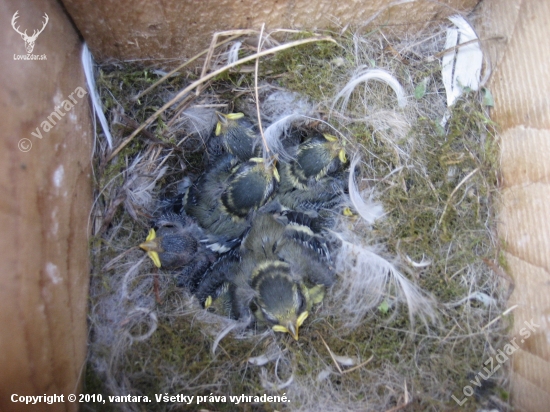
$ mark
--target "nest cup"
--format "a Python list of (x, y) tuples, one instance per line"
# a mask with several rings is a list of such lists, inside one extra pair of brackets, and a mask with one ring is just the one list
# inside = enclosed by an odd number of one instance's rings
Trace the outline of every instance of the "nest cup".
[[(21, 369), (53, 370), (38, 354), (75, 365), (64, 376), (52, 372), (30, 386), (16, 386), (17, 368), (6, 368), (4, 387), (13, 393), (46, 393), (48, 386), (75, 393), (79, 380), (85, 393), (105, 396), (170, 394), (227, 396), (226, 402), (213, 398), (188, 408), (219, 410), (235, 408), (228, 396), (246, 395), (248, 407), (263, 410), (314, 410), (321, 402), (329, 410), (452, 409), (462, 399), (467, 410), (486, 408), (507, 410), (511, 402), (526, 410), (537, 410), (547, 394), (538, 386), (525, 396), (525, 383), (507, 372), (513, 362), (503, 362), (500, 372), (485, 380), (478, 373), (486, 362), (518, 335), (527, 321), (534, 329), (518, 353), (542, 355), (547, 346), (540, 340), (541, 304), (531, 304), (517, 294), (529, 289), (506, 273), (521, 273), (518, 255), (545, 268), (545, 259), (525, 248), (512, 234), (526, 232), (512, 222), (528, 214), (529, 206), (512, 208), (509, 202), (533, 195), (520, 181), (539, 182), (535, 168), (541, 164), (533, 130), (545, 122), (541, 117), (503, 116), (510, 97), (501, 88), (514, 78), (510, 62), (495, 51), (501, 26), (510, 16), (498, 13), (489, 1), (474, 15), (492, 71), (501, 66), (503, 75), (478, 92), (468, 90), (448, 109), (438, 61), (450, 22), (438, 20), (410, 33), (375, 21), (365, 27), (334, 25), (324, 33), (257, 30), (220, 35), (212, 44), (233, 38), (224, 45), (205, 49), (206, 65), (181, 69), (149, 93), (138, 96), (173, 67), (165, 61), (100, 63), (94, 70), (107, 128), (97, 128), (92, 168), (87, 168), (87, 149), (63, 137), (77, 126), (64, 120), (77, 116), (77, 124), (89, 131), (86, 100), (50, 129), (51, 147), (40, 153), (49, 161), (44, 180), (39, 179), (44, 162), (32, 162), (38, 151), (17, 149), (5, 165), (18, 165), (16, 175), (33, 173), (20, 193), (39, 193), (33, 204), (43, 206), (21, 212), (37, 221), (47, 239), (37, 258), (25, 259), (34, 239), (14, 254), (18, 263), (8, 262), (6, 273), (30, 273), (6, 283), (6, 325), (12, 325), (14, 306), (25, 319), (28, 309), (43, 307), (43, 320), (59, 315), (60, 323), (21, 322), (11, 342), (2, 339), (2, 346), (18, 360)], [(192, 180), (204, 170), (204, 149), (210, 143), (215, 122), (214, 111), (242, 112), (266, 129), (286, 113), (277, 111), (280, 106), (292, 109), (288, 127), (278, 127), (278, 134), (316, 130), (331, 131), (345, 141), (348, 154), (361, 154), (347, 192), (357, 194), (362, 206), (349, 200), (354, 216), (345, 216), (337, 210), (330, 237), (338, 246), (335, 261), (339, 278), (305, 323), (299, 342), (204, 311), (185, 289), (177, 287), (173, 271), (156, 270), (136, 246), (143, 241), (162, 199), (179, 191), (184, 177)], [(78, 245), (86, 232), (66, 223), (65, 217), (89, 222), (91, 266), (88, 342), (88, 355), (84, 366), (84, 270), (73, 271), (85, 249), (65, 247), (67, 266), (53, 244)], [(263, 50), (324, 35), (336, 41), (316, 41), (263, 56), (214, 75), (173, 103), (172, 99), (190, 84), (243, 57)], [(381, 81), (360, 82), (346, 97), (338, 95), (353, 78), (371, 69), (383, 69), (403, 86), (408, 105), (402, 108), (391, 84)], [(67, 188), (77, 194), (72, 204), (88, 201), (78, 195), (89, 171), (94, 181), (92, 214), (78, 217), (78, 207), (59, 208)], [(73, 69), (60, 90), (47, 90), (61, 102), (85, 79)], [(62, 22), (49, 33), (50, 45), (60, 29), (72, 30), (59, 6), (49, 4), (49, 22)], [(523, 174), (506, 165), (499, 170), (500, 156), (510, 166), (518, 153), (533, 155)], [(45, 337), (41, 351), (19, 351), (30, 332)], [(16, 116), (6, 124), (14, 136), (28, 136), (33, 127), (17, 128)], [(110, 410), (138, 410), (144, 405), (132, 401), (109, 404)], [(152, 402), (153, 411), (185, 407), (181, 402)], [(80, 6), (70, 2), (67, 9), (81, 30), (87, 23), (76, 13)], [(12, 301), (22, 286), (29, 285), (27, 301)], [(520, 10), (520, 15), (544, 15), (531, 4)], [(529, 138), (520, 143), (519, 126), (527, 120)], [(542, 245), (541, 229), (534, 227), (529, 241)], [(77, 37), (59, 43), (71, 51), (78, 48)], [(71, 330), (63, 345), (56, 347), (61, 330)], [(79, 173), (63, 159), (79, 157)], [(43, 102), (45, 120), (52, 114), (48, 102)], [(532, 362), (526, 364), (527, 376), (537, 371)], [(372, 211), (372, 220), (360, 215), (359, 210)], [(512, 325), (510, 314), (514, 311), (522, 316)], [(261, 401), (264, 394), (277, 397), (275, 402)], [(61, 64), (51, 70), (61, 74), (68, 69)], [(14, 196), (15, 201), (25, 204), (26, 194)], [(497, 209), (503, 222), (497, 235)], [(106, 410), (89, 401), (87, 409)], [(168, 103), (165, 110), (149, 122), (155, 112)], [(85, 131), (83, 141), (92, 142), (92, 134)], [(36, 149), (47, 140), (32, 140)], [(509, 188), (501, 199), (498, 188)], [(533, 268), (524, 272), (537, 279)], [(503, 42), (514, 52), (514, 43)], [(18, 70), (10, 61), (10, 73)], [(38, 283), (32, 274), (42, 274)], [(57, 285), (68, 285), (63, 293)]]

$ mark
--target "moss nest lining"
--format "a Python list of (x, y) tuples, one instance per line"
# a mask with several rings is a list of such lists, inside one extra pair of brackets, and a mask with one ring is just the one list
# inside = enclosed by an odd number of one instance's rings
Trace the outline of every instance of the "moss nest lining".
[[(85, 392), (108, 395), (147, 395), (152, 403), (87, 404), (83, 410), (249, 410), (329, 410), (451, 410), (457, 407), (455, 400), (464, 398), (463, 389), (497, 350), (505, 345), (510, 318), (502, 315), (508, 294), (508, 279), (495, 230), (498, 201), (498, 137), (487, 106), (486, 91), (467, 91), (448, 109), (438, 54), (444, 47), (447, 22), (436, 22), (415, 34), (395, 34), (391, 27), (369, 27), (354, 31), (314, 33), (303, 32), (263, 34), (265, 48), (322, 35), (334, 41), (316, 41), (260, 57), (256, 74), (254, 60), (224, 71), (183, 97), (184, 105), (173, 104), (120, 149), (126, 138), (179, 92), (201, 77), (201, 69), (186, 66), (144, 95), (135, 98), (165, 74), (164, 62), (153, 66), (121, 62), (99, 65), (96, 82), (113, 137), (111, 149), (99, 129), (94, 160), (95, 202), (91, 218), (91, 243), (90, 336)], [(423, 290), (436, 316), (411, 316), (406, 306), (397, 302), (398, 287), (390, 285), (372, 310), (364, 311), (359, 301), (349, 302), (361, 274), (347, 275), (358, 263), (348, 254), (340, 264), (336, 283), (306, 321), (298, 340), (262, 329), (236, 329), (220, 339), (220, 332), (233, 328), (235, 322), (202, 309), (194, 297), (176, 284), (176, 271), (157, 270), (137, 246), (144, 240), (161, 199), (175, 195), (182, 178), (201, 175), (215, 124), (214, 111), (241, 112), (257, 121), (255, 98), (260, 98), (260, 113), (271, 95), (291, 92), (315, 109), (307, 127), (333, 130), (346, 141), (347, 156), (362, 155), (355, 177), (361, 193), (384, 206), (384, 216), (369, 225), (358, 216), (342, 217), (336, 230), (396, 267)], [(460, 409), (508, 408), (506, 366), (483, 383)], [(405, 90), (408, 106), (399, 108), (394, 90), (384, 82), (373, 81), (356, 86), (346, 104), (336, 97), (353, 75), (368, 68), (385, 70), (396, 78)], [(258, 33), (219, 46), (208, 60), (209, 73), (231, 62), (232, 53), (241, 58), (255, 54)], [(155, 394), (191, 396), (225, 395), (228, 401), (196, 403), (155, 402)], [(229, 402), (229, 395), (285, 395), (289, 402)]]

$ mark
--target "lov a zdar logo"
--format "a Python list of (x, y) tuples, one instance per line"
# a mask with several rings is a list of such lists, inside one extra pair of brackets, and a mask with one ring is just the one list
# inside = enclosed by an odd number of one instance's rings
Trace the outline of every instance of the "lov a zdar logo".
[(14, 30), (19, 33), (25, 42), (25, 47), (28, 54), (32, 53), (34, 48), (36, 39), (46, 26), (49, 20), (48, 14), (44, 13), (44, 21), (41, 30), (33, 30), (33, 34), (31, 36), (27, 35), (27, 29), (23, 32), (19, 31), (19, 26), (16, 27), (16, 21), (19, 16), (17, 10), (13, 15), (11, 23)]

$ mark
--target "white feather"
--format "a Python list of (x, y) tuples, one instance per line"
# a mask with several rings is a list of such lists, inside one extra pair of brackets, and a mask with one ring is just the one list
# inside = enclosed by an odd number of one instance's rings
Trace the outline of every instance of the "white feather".
[(356, 365), (357, 361), (353, 358), (346, 356), (337, 355), (333, 354), (332, 356), (337, 363), (343, 366), (348, 366), (348, 367)]
[(267, 375), (267, 371), (264, 369), (262, 369), (260, 378), (261, 380), (261, 384), (263, 388), (269, 391), (273, 391), (275, 392), (286, 388), (291, 385), (294, 380), (294, 375), (292, 374), (287, 381), (278, 384), (273, 382), (269, 381)]
[(463, 298), (456, 302), (452, 303), (446, 304), (447, 307), (455, 307), (461, 305), (469, 300), (476, 300), (483, 304), (484, 306), (488, 307), (497, 305), (497, 300), (482, 292), (476, 291)]
[(420, 262), (416, 262), (411, 259), (408, 255), (405, 255), (405, 260), (412, 266), (416, 268), (422, 268), (431, 265), (432, 261), (427, 259), (426, 261), (424, 258), (424, 256), (423, 256), (421, 261)]
[(264, 159), (276, 153), (280, 160), (288, 161), (292, 160), (292, 156), (285, 150), (282, 140), (288, 133), (292, 126), (297, 127), (308, 123), (315, 118), (316, 111), (314, 106), (304, 97), (296, 93), (278, 90), (272, 93), (263, 100), (262, 107), (262, 116), (266, 121), (271, 123), (268, 127), (264, 129), (264, 136), (269, 150), (268, 154), (264, 147)]
[[(469, 23), (462, 16), (456, 15), (448, 18), (457, 28), (448, 28), (446, 42), (444, 48), (450, 50), (442, 57), (442, 75), (447, 97), (447, 105), (451, 106), (462, 93), (465, 87), (474, 90), (479, 90), (483, 56), (479, 42), (477, 41), (478, 37)], [(467, 42), (473, 42), (464, 46), (456, 47)]]
[(227, 64), (232, 64), (236, 62), (239, 58), (238, 54), (241, 47), (242, 43), (241, 41), (236, 41), (231, 47), (228, 52), (227, 56)]
[(136, 156), (125, 172), (125, 181), (123, 186), (123, 190), (125, 194), (124, 204), (127, 211), (133, 218), (137, 220), (139, 215), (138, 210), (140, 209), (151, 210), (155, 202), (154, 197), (154, 190), (158, 180), (162, 178), (168, 169), (168, 166), (159, 166), (151, 172), (144, 172), (144, 168), (150, 165), (149, 159), (140, 154)]
[(371, 80), (375, 80), (383, 82), (389, 85), (394, 91), (396, 95), (399, 107), (404, 107), (407, 105), (407, 101), (403, 87), (401, 85), (397, 79), (387, 71), (380, 69), (369, 69), (365, 66), (362, 66), (359, 70), (336, 96), (333, 101), (332, 108), (333, 109), (337, 102), (342, 98), (341, 108), (346, 108), (352, 93), (356, 86), (363, 82), (367, 82)]
[(273, 123), (264, 130), (264, 136), (270, 152), (269, 155), (265, 149), (264, 152), (264, 159), (274, 154), (277, 154), (279, 159), (286, 161), (292, 160), (292, 156), (286, 151), (282, 142), (282, 138), (290, 129), (294, 122), (301, 120), (303, 120), (303, 116), (299, 114), (289, 114), (279, 119)]
[(344, 317), (348, 327), (357, 327), (369, 311), (377, 307), (385, 300), (398, 303), (403, 303), (407, 305), (411, 324), (414, 324), (414, 316), (418, 315), (424, 323), (435, 320), (435, 313), (432, 305), (433, 299), (426, 293), (405, 277), (393, 264), (374, 252), (372, 248), (364, 244), (362, 240), (350, 233), (339, 233), (331, 232), (341, 241), (342, 245), (336, 256), (336, 268), (342, 279), (340, 287), (334, 290), (334, 302), (340, 302)]
[(274, 350), (276, 351), (267, 352), (261, 355), (254, 357), (252, 357), (248, 358), (248, 363), (249, 363), (256, 366), (262, 366), (268, 363), (278, 359), (281, 355), (281, 351), (279, 350)]
[(182, 128), (188, 133), (197, 135), (202, 138), (203, 141), (206, 141), (214, 128), (216, 124), (217, 120), (215, 113), (215, 109), (208, 107), (192, 106), (182, 112), (179, 119), (175, 122), (172, 128), (175, 130)]
[(267, 122), (273, 122), (287, 115), (294, 114), (300, 114), (304, 116), (304, 121), (309, 120), (307, 117), (315, 117), (316, 111), (315, 106), (305, 97), (297, 93), (284, 90), (277, 90), (271, 93), (263, 100), (261, 108), (262, 118), (265, 118)]
[(87, 84), (91, 98), (93, 111), (99, 120), (108, 143), (109, 148), (113, 148), (113, 141), (107, 121), (103, 111), (103, 107), (101, 103), (95, 80), (94, 71), (94, 65), (93, 58), (86, 43), (83, 44), (81, 59)]
[(319, 373), (316, 378), (317, 383), (318, 382), (321, 382), (327, 379), (333, 372), (331, 368), (327, 368), (320, 372)]
[(153, 310), (149, 308), (140, 307), (136, 307), (128, 313), (129, 318), (138, 314), (145, 314), (149, 319), (149, 324), (148, 330), (144, 333), (140, 335), (134, 335), (128, 330), (125, 331), (125, 334), (130, 338), (132, 342), (144, 341), (150, 338), (156, 330), (158, 325), (158, 319), (156, 314)]
[(230, 332), (234, 330), (241, 331), (245, 329), (250, 323), (251, 319), (248, 317), (239, 321), (232, 320), (228, 320), (228, 325), (222, 330), (217, 334), (212, 346), (211, 351), (213, 357), (216, 351), (217, 347), (222, 339), (227, 336)]
[(348, 180), (349, 196), (352, 204), (355, 210), (363, 219), (369, 225), (373, 224), (375, 220), (383, 216), (384, 210), (381, 203), (374, 201), (370, 198), (366, 201), (363, 198), (360, 193), (355, 180), (355, 169), (360, 160), (360, 156), (354, 156), (350, 165), (350, 170)]

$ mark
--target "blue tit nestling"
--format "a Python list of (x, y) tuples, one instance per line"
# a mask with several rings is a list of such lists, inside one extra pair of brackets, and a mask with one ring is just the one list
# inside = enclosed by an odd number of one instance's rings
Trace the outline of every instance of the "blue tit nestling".
[(218, 121), (215, 132), (216, 136), (220, 136), (226, 151), (234, 155), (242, 162), (246, 161), (253, 157), (258, 156), (261, 152), (261, 148), (260, 137), (252, 123), (245, 117), (243, 113), (236, 113), (224, 114), (216, 111)]
[(281, 216), (270, 214), (260, 214), (255, 217), (252, 227), (243, 242), (240, 251), (242, 260), (234, 280), (235, 287), (234, 300), (241, 305), (239, 310), (245, 311), (246, 302), (258, 321), (269, 324), (275, 332), (288, 332), (294, 339), (298, 339), (299, 328), (308, 316), (313, 305), (321, 302), (324, 296), (325, 289), (334, 283), (335, 275), (329, 259), (328, 250), (322, 237), (303, 224), (304, 220), (294, 217), (301, 215), (293, 211), (294, 215)]
[(236, 249), (222, 255), (218, 259), (205, 274), (197, 288), (194, 294), (204, 308), (213, 311), (218, 314), (232, 318), (236, 318), (233, 308), (234, 300), (232, 282), (236, 272), (240, 263), (240, 255)]
[(286, 173), (289, 169), (283, 167), (281, 170), (281, 182), (283, 182), (280, 189), (275, 198), (284, 208), (305, 213), (309, 213), (314, 212), (313, 215), (319, 212), (323, 209), (331, 209), (336, 205), (341, 202), (343, 194), (345, 190), (345, 181), (339, 176), (326, 176), (317, 181), (314, 180), (309, 183), (307, 187), (303, 189), (289, 186), (288, 184), (284, 185), (286, 190), (282, 187), (285, 181), (288, 182), (288, 178)]
[(242, 217), (247, 216), (250, 211), (256, 210), (265, 204), (269, 200), (276, 190), (280, 177), (276, 165), (265, 165), (262, 158), (252, 158), (247, 162), (236, 168), (228, 180), (228, 184), (226, 190), (222, 193), (221, 200), (224, 207), (227, 212), (232, 215)]
[(168, 213), (163, 215), (155, 221), (154, 225), (157, 229), (151, 228), (145, 242), (139, 245), (147, 254), (152, 260), (156, 267), (160, 267), (170, 269), (186, 266), (193, 267), (196, 265), (201, 265), (201, 261), (209, 262), (214, 259), (213, 253), (204, 247), (200, 240), (204, 237), (203, 232), (192, 219), (184, 215), (179, 215), (172, 213)]
[(317, 135), (300, 144), (295, 150), (294, 160), (285, 165), (285, 176), (288, 180), (289, 184), (296, 188), (303, 189), (307, 189), (308, 185), (313, 181), (317, 181), (341, 169), (341, 165), (347, 162), (346, 156), (343, 144), (338, 138), (329, 134)]
[[(281, 182), (275, 200), (284, 208), (314, 215), (322, 211), (328, 221), (333, 218), (330, 209), (342, 201), (342, 195), (345, 191), (342, 166), (347, 161), (342, 144), (333, 136), (326, 134), (312, 137), (290, 151), (295, 159), (288, 163), (281, 163), (280, 168)], [(331, 226), (327, 222), (325, 226)]]
[(248, 217), (250, 213), (261, 207), (273, 196), (280, 178), (275, 164), (266, 166), (261, 158), (253, 158), (244, 163), (235, 165), (231, 157), (226, 156), (212, 169), (190, 190), (185, 209), (188, 214), (194, 217), (207, 234), (210, 248), (215, 251), (224, 252), (238, 245), (242, 236), (250, 226)]

